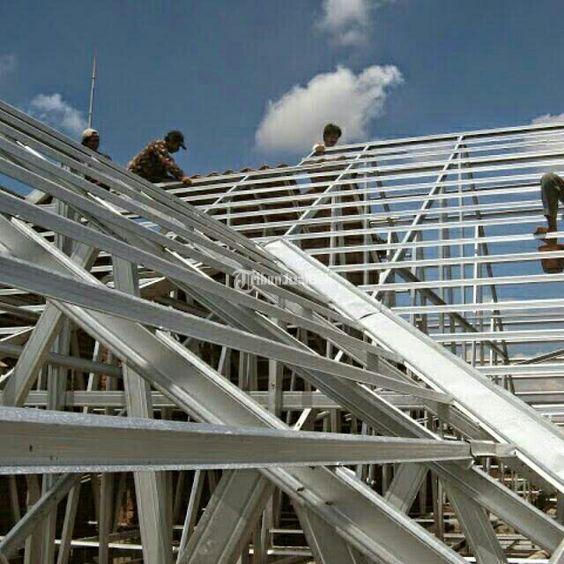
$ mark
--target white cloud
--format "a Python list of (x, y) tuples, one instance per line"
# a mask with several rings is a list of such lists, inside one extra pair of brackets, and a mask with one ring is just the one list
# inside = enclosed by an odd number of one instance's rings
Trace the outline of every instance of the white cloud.
[(14, 70), (17, 64), (17, 60), (15, 54), (2, 54), (0, 57), (0, 78), (8, 74)]
[(372, 15), (375, 10), (386, 4), (393, 2), (395, 0), (323, 0), (322, 15), (321, 20), (317, 23), (317, 27), (330, 35), (335, 43), (342, 46), (350, 46), (362, 44), (367, 40), (371, 24)]
[(564, 123), (564, 113), (555, 115), (549, 114), (542, 115), (535, 118), (530, 122), (533, 124), (539, 124), (560, 123)]
[(340, 66), (333, 72), (319, 74), (312, 78), (306, 86), (295, 85), (276, 102), (269, 101), (265, 114), (255, 134), (256, 147), (265, 152), (285, 151), (290, 152), (304, 151), (310, 148), (315, 141), (319, 141), (324, 124), (332, 121), (342, 127), (343, 133), (341, 141), (348, 142), (365, 138), (367, 134), (367, 127), (374, 118), (382, 114), (387, 91), (390, 87), (400, 84), (403, 80), (398, 67), (373, 65), (356, 75), (350, 69)]
[(41, 94), (34, 97), (30, 103), (29, 109), (29, 113), (38, 119), (54, 127), (72, 135), (78, 135), (86, 128), (87, 124), (82, 112), (75, 108), (63, 99), (60, 93), (49, 94), (51, 95)]
[[(540, 153), (547, 152), (562, 151), (564, 147), (564, 142), (560, 136), (557, 133), (556, 136), (550, 139), (546, 139), (545, 141), (532, 140), (522, 148), (523, 152), (529, 152)], [(560, 114), (543, 114), (531, 120), (531, 124), (535, 125), (550, 124), (564, 124), (564, 113)], [(553, 170), (553, 164), (541, 167), (537, 167), (534, 169), (543, 172)]]

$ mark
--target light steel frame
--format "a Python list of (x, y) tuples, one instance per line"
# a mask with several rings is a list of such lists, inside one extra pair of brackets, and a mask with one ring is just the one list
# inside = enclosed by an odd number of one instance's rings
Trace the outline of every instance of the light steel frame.
[[(539, 252), (518, 253), (513, 246), (533, 241), (530, 224), (542, 220), (536, 192), (541, 168), (564, 164), (564, 125), (545, 125), (342, 146), (303, 160), (298, 166), (205, 177), (189, 188), (151, 185), (4, 103), (0, 103), (0, 173), (34, 190), (27, 198), (15, 196), (7, 180), (0, 192), (0, 307), (3, 326), (0, 355), (17, 360), (1, 377), (0, 474), (7, 474), (14, 525), (0, 542), (0, 553), (8, 559), (24, 546), (26, 562), (72, 562), (71, 549), (84, 541), (73, 534), (85, 481), (95, 489), (98, 561), (109, 562), (124, 483), (114, 472), (134, 471), (138, 526), (128, 537), (139, 540), (145, 562), (265, 562), (312, 557), (321, 562), (460, 562), (470, 552), (481, 562), (506, 562), (516, 551), (495, 532), (492, 519), (513, 527), (517, 541), (558, 554), (564, 527), (533, 504), (538, 491), (549, 497), (564, 489), (562, 436), (555, 425), (564, 415), (557, 386), (562, 374), (563, 303), (558, 294), (559, 275), (538, 274)], [(274, 542), (284, 499), (290, 499), (308, 547), (282, 550)], [(466, 545), (450, 543), (444, 527), (455, 512)], [(16, 474), (26, 474), (29, 508), (22, 518)], [(546, 297), (506, 291), (507, 286), (521, 290), (534, 282), (548, 292)], [(56, 510), (66, 496), (64, 528), (56, 530)], [(375, 323), (376, 311), (388, 322), (385, 339)], [(479, 384), (487, 394), (488, 413), (481, 413)], [(519, 266), (519, 273), (497, 273), (506, 264)], [(551, 440), (550, 453), (545, 457), (539, 444)], [(204, 486), (211, 496), (202, 517)], [(427, 508), (425, 491), (431, 486), (433, 503)], [(255, 284), (241, 288), (241, 273)], [(93, 346), (93, 357), (85, 358), (84, 346)], [(187, 503), (184, 492), (189, 479), (192, 483)], [(417, 497), (419, 510), (407, 516)], [(354, 435), (339, 433), (345, 424)], [(433, 531), (423, 525), (430, 515)]]

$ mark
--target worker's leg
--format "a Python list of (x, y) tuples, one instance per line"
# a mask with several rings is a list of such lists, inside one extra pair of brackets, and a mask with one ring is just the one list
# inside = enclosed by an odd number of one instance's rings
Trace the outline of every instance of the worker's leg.
[(544, 210), (544, 214), (547, 219), (548, 225), (548, 231), (557, 231), (557, 217), (559, 201), (564, 199), (564, 180), (559, 176), (554, 173), (545, 173), (541, 179), (541, 194)]

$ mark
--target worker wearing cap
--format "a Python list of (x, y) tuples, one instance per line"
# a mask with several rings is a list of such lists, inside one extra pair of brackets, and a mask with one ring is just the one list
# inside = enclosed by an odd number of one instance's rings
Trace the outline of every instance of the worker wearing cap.
[[(81, 139), (81, 144), (86, 147), (90, 149), (99, 155), (100, 155), (110, 160), (112, 159), (106, 154), (99, 151), (100, 140), (100, 136), (98, 131), (91, 128), (87, 128), (82, 132)], [(109, 189), (108, 186), (97, 180), (89, 176), (84, 176), (87, 180), (95, 184), (104, 188)]]
[(111, 158), (106, 154), (102, 153), (98, 150), (100, 143), (100, 136), (98, 131), (91, 128), (87, 128), (82, 132), (81, 139), (81, 144), (86, 147), (107, 158)]
[(182, 182), (186, 185), (191, 185), (191, 180), (175, 162), (170, 153), (176, 153), (180, 148), (186, 149), (183, 134), (177, 130), (172, 130), (167, 133), (164, 139), (155, 140), (150, 143), (132, 159), (128, 165), (128, 170), (140, 176), (153, 183), (177, 180)]

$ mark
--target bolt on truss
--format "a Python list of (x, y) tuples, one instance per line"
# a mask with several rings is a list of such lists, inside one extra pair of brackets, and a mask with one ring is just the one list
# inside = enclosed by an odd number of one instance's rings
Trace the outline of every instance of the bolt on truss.
[(285, 562), (509, 562), (532, 555), (557, 562), (564, 538), (561, 495), (564, 489), (561, 378), (564, 374), (562, 275), (541, 272), (532, 226), (542, 221), (538, 182), (545, 168), (558, 171), (564, 160), (564, 126), (545, 125), (342, 146), (303, 160), (296, 166), (202, 177), (190, 187), (153, 185), (7, 105), (0, 102), (0, 394), (0, 486), (7, 502), (0, 510), (0, 555), (4, 561), (53, 562), (111, 561), (117, 555), (150, 563)]

